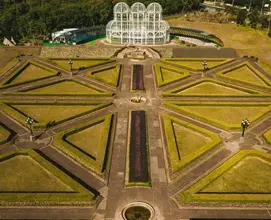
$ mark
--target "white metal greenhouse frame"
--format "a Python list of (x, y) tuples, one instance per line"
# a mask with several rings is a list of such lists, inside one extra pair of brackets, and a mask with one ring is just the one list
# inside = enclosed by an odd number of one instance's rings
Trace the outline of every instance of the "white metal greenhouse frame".
[(169, 42), (169, 26), (167, 22), (162, 19), (162, 9), (161, 5), (157, 3), (153, 3), (149, 4), (146, 9), (144, 4), (137, 2), (132, 5), (131, 8), (124, 2), (119, 2), (114, 7), (114, 19), (109, 22), (106, 27), (106, 38), (109, 43), (122, 44), (137, 44), (142, 45), (147, 44), (151, 45), (156, 44), (163, 44)]

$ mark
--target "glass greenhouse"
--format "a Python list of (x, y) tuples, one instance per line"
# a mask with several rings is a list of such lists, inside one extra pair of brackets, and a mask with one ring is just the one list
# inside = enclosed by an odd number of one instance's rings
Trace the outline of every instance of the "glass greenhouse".
[(153, 3), (149, 4), (146, 9), (144, 4), (137, 2), (132, 5), (131, 8), (124, 2), (119, 2), (114, 7), (114, 19), (109, 22), (106, 27), (106, 38), (109, 43), (118, 44), (141, 44), (139, 45), (147, 44), (151, 45), (158, 44), (163, 44), (168, 42), (170, 37), (169, 30), (170, 28), (167, 22), (162, 19), (162, 9), (161, 5), (157, 3)]

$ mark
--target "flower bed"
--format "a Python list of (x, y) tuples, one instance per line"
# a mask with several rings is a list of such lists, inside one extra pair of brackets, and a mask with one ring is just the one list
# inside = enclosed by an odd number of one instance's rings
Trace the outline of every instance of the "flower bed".
[(135, 65), (133, 65), (132, 72), (132, 90), (144, 90), (144, 86), (143, 71), (143, 65), (137, 64)]
[(149, 186), (150, 179), (149, 176), (148, 153), (147, 136), (145, 111), (132, 111), (130, 114), (130, 134), (127, 159), (129, 159), (128, 163), (128, 167), (129, 172), (126, 171), (128, 178), (126, 186)]

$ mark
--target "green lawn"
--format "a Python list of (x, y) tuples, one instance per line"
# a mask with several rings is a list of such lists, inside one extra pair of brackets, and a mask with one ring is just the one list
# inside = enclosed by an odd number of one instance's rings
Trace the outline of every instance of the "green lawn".
[(23, 64), (15, 71), (13, 72), (11, 76), (6, 79), (2, 82), (1, 81), (1, 85), (12, 85), (25, 83), (47, 78), (51, 77), (56, 76), (58, 72), (54, 70), (32, 61), (28, 61)]
[(68, 81), (63, 81), (52, 84), (46, 85), (42, 87), (31, 89), (26, 91), (25, 93), (29, 94), (46, 95), (51, 95), (55, 94), (56, 95), (88, 95), (92, 94), (95, 95), (99, 94), (108, 95), (112, 95), (112, 93), (106, 92), (101, 89), (97, 88), (93, 86), (87, 86), (74, 81), (70, 81), (66, 80)]
[(210, 123), (226, 129), (242, 129), (240, 124), (243, 119), (248, 118), (252, 122), (253, 122), (260, 118), (271, 110), (271, 103), (214, 103), (216, 102), (210, 103), (192, 103), (176, 102), (172, 103), (166, 102), (163, 104), (167, 107), (172, 108), (178, 112), (185, 114)]
[(162, 59), (161, 61), (167, 64), (171, 64), (177, 66), (181, 68), (184, 68), (195, 71), (201, 71), (203, 70), (203, 66), (202, 62), (205, 61), (207, 61), (207, 67), (210, 69), (226, 63), (232, 60), (230, 59), (199, 59), (181, 58), (164, 58), (166, 59)]
[(254, 68), (252, 65), (247, 62), (246, 62), (229, 69), (227, 69), (217, 73), (217, 76), (236, 81), (251, 85), (254, 85), (262, 87), (269, 87), (269, 89), (271, 85), (271, 81)]
[(179, 80), (184, 79), (190, 76), (190, 74), (188, 73), (175, 68), (170, 67), (163, 64), (155, 64), (154, 67), (156, 75), (157, 81), (159, 87), (162, 86), (175, 82)]
[(31, 203), (35, 202), (35, 205), (43, 204), (44, 201), (48, 206), (52, 201), (52, 204), (56, 204), (59, 202), (71, 203), (78, 202), (94, 202), (93, 205), (95, 205), (95, 196), (93, 192), (84, 187), (63, 170), (62, 170), (54, 165), (36, 151), (32, 150), (14, 150), (0, 156), (0, 201), (3, 205), (7, 201), (9, 205), (13, 203), (22, 202), (26, 205), (31, 202)]
[(116, 65), (100, 69), (92, 71), (87, 73), (87, 76), (98, 80), (113, 86), (117, 87), (119, 83), (119, 79), (121, 70), (121, 65), (119, 64), (117, 65)]
[(4, 63), (4, 66), (1, 66), (0, 69), (0, 75), (1, 75), (8, 71), (9, 70), (18, 63), (18, 61), (15, 57), (14, 59), (11, 59), (8, 63)]
[(271, 179), (270, 175), (271, 165), (271, 157), (269, 154), (254, 150), (242, 150), (211, 172), (187, 189), (180, 193), (180, 197), (183, 202), (203, 202), (207, 201), (212, 202), (223, 202), (254, 203), (270, 203), (271, 199)]
[(217, 145), (221, 141), (218, 135), (212, 132), (206, 130), (197, 126), (191, 124), (168, 115), (162, 115), (167, 145), (171, 167), (171, 171), (174, 173), (179, 171), (194, 160), (201, 156), (205, 153), (210, 150)]
[(5, 142), (7, 140), (11, 133), (2, 126), (0, 124), (0, 144)]
[(61, 150), (70, 156), (74, 158), (102, 177), (103, 177), (103, 173), (109, 165), (110, 156), (105, 157), (106, 155), (106, 151), (111, 152), (112, 150), (111, 145), (108, 141), (111, 132), (113, 132), (112, 127), (112, 123), (114, 116), (111, 114), (98, 118), (94, 120), (84, 124), (67, 130), (57, 134), (54, 139), (53, 144)]
[[(77, 70), (80, 68), (87, 68), (98, 65), (103, 64), (104, 64), (114, 61), (111, 59), (72, 59), (73, 65), (72, 63), (72, 68), (73, 70)], [(51, 61), (60, 67), (66, 70), (70, 71), (70, 68), (69, 59), (50, 59)]]
[(219, 82), (219, 81), (207, 79), (201, 79), (201, 80), (187, 84), (183, 86), (180, 86), (164, 93), (162, 94), (165, 96), (207, 96), (205, 97), (214, 96), (225, 96), (234, 97), (253, 96), (268, 96), (268, 94), (264, 94), (260, 92), (246, 89), (235, 86), (233, 86), (229, 84)]
[(53, 192), (62, 191), (73, 191), (73, 190), (45, 169), (38, 163), (28, 156), (24, 156), (20, 155), (12, 158), (6, 161), (0, 163), (0, 168), (1, 166), (0, 173), (1, 178), (0, 181), (0, 191), (29, 191), (27, 192), (36, 191), (40, 192), (47, 191)]
[(54, 121), (57, 123), (60, 123), (79, 116), (86, 114), (107, 106), (111, 104), (105, 102), (95, 103), (69, 103), (65, 102), (53, 103), (42, 103), (20, 102), (6, 102), (6, 104), (2, 104), (2, 106), (10, 116), (14, 117), (15, 119), (24, 124), (25, 119), (27, 116), (33, 118), (34, 122), (33, 126), (37, 128), (46, 126), (47, 123)]
[(263, 134), (263, 135), (266, 140), (270, 145), (271, 143), (271, 129), (270, 129)]

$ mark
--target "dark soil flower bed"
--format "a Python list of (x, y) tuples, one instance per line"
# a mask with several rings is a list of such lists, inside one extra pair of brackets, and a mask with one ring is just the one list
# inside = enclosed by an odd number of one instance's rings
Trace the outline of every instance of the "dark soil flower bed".
[(144, 90), (143, 71), (143, 65), (137, 64), (135, 65), (133, 65), (133, 74), (132, 81), (133, 79), (132, 84), (132, 90)]
[(148, 169), (148, 156), (146, 130), (146, 120), (145, 111), (132, 111), (131, 114), (130, 134), (129, 163), (129, 183), (134, 182), (134, 183), (138, 182), (142, 183), (147, 182), (149, 182)]

